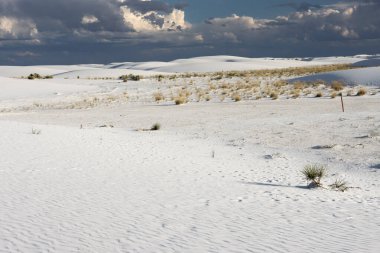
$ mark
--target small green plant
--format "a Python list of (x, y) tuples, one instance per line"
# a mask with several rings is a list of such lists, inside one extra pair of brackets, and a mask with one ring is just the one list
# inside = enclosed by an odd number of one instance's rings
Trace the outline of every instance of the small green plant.
[(331, 189), (338, 191), (342, 191), (343, 192), (347, 190), (348, 190), (349, 187), (347, 186), (347, 182), (341, 179), (336, 179), (334, 183), (330, 185), (329, 185)]
[(319, 187), (323, 184), (321, 184), (321, 180), (326, 174), (326, 167), (323, 165), (313, 164), (315, 165), (306, 165), (302, 171), (302, 173), (307, 181), (310, 182), (309, 187)]
[(150, 129), (152, 131), (156, 131), (160, 130), (161, 126), (159, 123), (155, 123)]

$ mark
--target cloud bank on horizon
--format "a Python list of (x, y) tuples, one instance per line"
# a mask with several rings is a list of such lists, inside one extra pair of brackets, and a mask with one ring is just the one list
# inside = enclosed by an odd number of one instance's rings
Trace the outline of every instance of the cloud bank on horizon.
[(294, 9), (286, 15), (265, 19), (259, 19), (251, 16), (231, 14), (230, 16), (209, 18), (203, 22), (190, 22), (186, 20), (187, 3), (171, 4), (165, 1), (153, 0), (0, 0), (0, 64), (57, 64), (123, 61), (166, 60), (203, 55), (226, 54), (253, 57), (257, 56), (290, 57), (302, 56), (349, 55), (361, 53), (379, 53), (380, 37), (380, 0), (342, 1), (327, 5), (320, 5), (315, 3), (282, 1), (276, 7), (290, 7)]

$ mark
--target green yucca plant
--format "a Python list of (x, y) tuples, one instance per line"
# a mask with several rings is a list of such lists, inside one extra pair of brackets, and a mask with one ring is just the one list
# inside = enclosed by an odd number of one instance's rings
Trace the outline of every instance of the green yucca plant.
[(306, 165), (302, 171), (302, 173), (307, 181), (310, 182), (309, 187), (319, 187), (323, 184), (321, 184), (321, 180), (326, 174), (326, 167), (323, 165), (313, 164), (315, 165)]
[(341, 179), (336, 179), (334, 183), (328, 186), (332, 187), (331, 188), (331, 189), (344, 192), (344, 191), (348, 190), (349, 187), (347, 186), (347, 182)]

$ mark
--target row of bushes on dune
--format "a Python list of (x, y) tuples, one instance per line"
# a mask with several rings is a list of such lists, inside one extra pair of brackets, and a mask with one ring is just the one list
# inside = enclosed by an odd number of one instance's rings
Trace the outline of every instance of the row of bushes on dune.
[[(39, 79), (53, 79), (53, 76), (52, 75), (48, 75), (44, 76), (37, 73), (31, 73), (30, 75), (26, 77), (26, 78), (30, 80)], [(23, 76), (22, 78), (24, 78)]]
[(123, 82), (126, 82), (130, 80), (133, 81), (138, 81), (142, 78), (138, 75), (128, 74), (130, 75), (123, 75), (118, 78), (121, 80), (123, 80)]

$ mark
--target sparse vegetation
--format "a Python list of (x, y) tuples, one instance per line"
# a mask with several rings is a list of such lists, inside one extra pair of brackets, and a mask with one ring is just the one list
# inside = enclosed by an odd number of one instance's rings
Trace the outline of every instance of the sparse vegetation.
[(331, 84), (331, 88), (335, 91), (339, 91), (343, 90), (345, 85), (344, 84), (343, 82), (339, 81), (333, 81)]
[(302, 171), (302, 173), (307, 181), (308, 182), (310, 182), (309, 187), (319, 187), (323, 184), (321, 184), (321, 179), (326, 175), (326, 171), (327, 171), (325, 166), (317, 164), (313, 164), (315, 165), (306, 165)]
[(274, 100), (278, 99), (279, 95), (278, 97), (278, 93), (274, 92), (272, 92), (270, 93), (270, 97), (273, 101)]
[(153, 96), (155, 101), (158, 102), (159, 102), (165, 99), (164, 94), (163, 96), (162, 92), (158, 91), (154, 93)]
[(357, 96), (364, 96), (367, 92), (368, 91), (364, 88), (360, 88), (357, 93)]
[(43, 76), (37, 73), (33, 73), (31, 74), (26, 78), (30, 80), (39, 79), (51, 79), (54, 77), (50, 75)]
[(175, 98), (174, 101), (176, 105), (179, 105), (187, 103), (187, 101), (188, 101), (186, 97), (182, 96), (179, 96)]
[(123, 80), (123, 82), (126, 82), (130, 80), (133, 81), (138, 81), (142, 78), (138, 75), (128, 74), (130, 75), (123, 75), (118, 78), (121, 80)]
[(159, 123), (155, 123), (150, 129), (152, 131), (156, 131), (160, 130), (161, 126)]
[(232, 99), (234, 102), (238, 102), (241, 101), (241, 96), (237, 93), (236, 93), (232, 95)]
[(329, 185), (331, 189), (344, 192), (344, 191), (348, 190), (349, 187), (347, 186), (347, 182), (341, 179), (336, 179), (334, 183), (330, 185)]
[(317, 97), (322, 97), (323, 96), (322, 92), (316, 92), (318, 93), (314, 96)]

